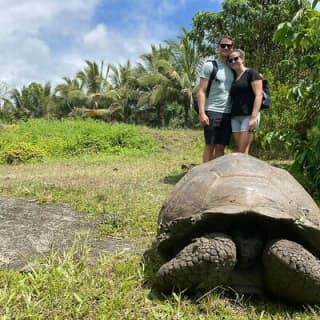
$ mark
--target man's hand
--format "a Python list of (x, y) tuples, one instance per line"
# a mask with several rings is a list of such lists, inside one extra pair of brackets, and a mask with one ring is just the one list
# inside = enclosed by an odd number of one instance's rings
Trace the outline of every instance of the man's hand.
[(204, 127), (209, 126), (209, 120), (208, 116), (204, 113), (203, 114), (199, 114), (199, 116), (200, 124)]

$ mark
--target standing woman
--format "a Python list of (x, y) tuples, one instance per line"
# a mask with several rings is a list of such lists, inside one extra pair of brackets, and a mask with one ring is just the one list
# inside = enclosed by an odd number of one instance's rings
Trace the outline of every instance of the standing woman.
[(235, 80), (231, 87), (230, 94), (232, 110), (231, 111), (231, 121), (233, 137), (238, 150), (238, 152), (249, 154), (250, 148), (254, 138), (254, 132), (258, 129), (260, 120), (260, 109), (263, 97), (263, 90), (262, 77), (256, 70), (245, 67), (245, 53), (240, 49), (233, 49), (230, 53), (228, 59), (229, 65), (235, 73)]

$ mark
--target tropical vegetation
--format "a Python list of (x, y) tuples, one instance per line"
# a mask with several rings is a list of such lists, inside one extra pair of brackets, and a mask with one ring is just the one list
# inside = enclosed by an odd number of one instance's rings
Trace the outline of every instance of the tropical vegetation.
[(214, 45), (221, 34), (229, 34), (233, 36), (236, 45), (245, 50), (248, 65), (262, 72), (271, 84), (272, 98), (272, 109), (262, 114), (262, 126), (257, 135), (255, 147), (257, 153), (265, 158), (279, 157), (293, 160), (291, 171), (313, 195), (317, 195), (320, 189), (319, 151), (320, 141), (319, 93), (320, 73), (319, 34), (320, 14), (316, 7), (319, 1), (299, 0), (223, 0), (221, 12), (199, 12), (193, 18), (191, 31), (182, 28), (181, 36), (176, 40), (167, 40), (164, 44), (152, 45), (149, 52), (142, 54), (139, 61), (116, 65), (86, 60), (84, 70), (79, 70), (73, 78), (63, 77), (63, 82), (52, 88), (51, 83), (42, 84), (33, 82), (22, 87), (9, 89), (5, 82), (0, 85), (0, 119), (5, 123), (13, 123), (17, 121), (37, 118), (58, 119), (77, 117), (98, 119), (109, 123), (114, 122), (173, 128), (183, 127), (196, 128), (200, 126), (197, 115), (193, 110), (193, 103), (201, 66), (208, 56), (214, 55)]
[[(200, 12), (193, 17), (191, 31), (182, 28), (180, 37), (176, 40), (167, 40), (164, 44), (152, 45), (149, 52), (142, 54), (139, 61), (116, 64), (86, 60), (84, 68), (71, 77), (63, 77), (58, 85), (31, 83), (17, 89), (0, 82), (0, 195), (31, 199), (41, 203), (64, 203), (86, 215), (90, 219), (99, 217), (99, 235), (126, 238), (139, 248), (151, 248), (156, 234), (157, 214), (166, 196), (189, 167), (201, 161), (202, 136), (196, 114), (193, 110), (193, 100), (202, 64), (210, 56), (214, 54), (214, 43), (221, 34), (231, 34), (237, 46), (245, 50), (248, 65), (262, 72), (270, 83), (272, 98), (272, 109), (262, 112), (262, 123), (252, 150), (254, 155), (289, 169), (320, 204), (320, 36), (320, 13), (316, 8), (318, 1), (294, 0), (223, 0), (221, 13)], [(183, 293), (163, 297), (155, 296), (149, 285), (157, 266), (151, 250), (141, 258), (143, 252), (121, 252), (93, 259), (86, 244), (81, 242), (63, 256), (53, 251), (49, 257), (35, 262), (29, 273), (3, 270), (0, 275), (0, 319), (315, 319), (320, 318), (320, 309), (316, 306), (297, 307), (284, 305), (265, 297), (250, 299), (218, 288), (207, 294), (185, 299)]]
[[(320, 315), (320, 306), (292, 306), (266, 296), (251, 297), (241, 295), (228, 288), (218, 288), (192, 296), (179, 292), (163, 296), (151, 290), (151, 282), (161, 262), (154, 249), (153, 243), (156, 238), (158, 213), (167, 195), (191, 166), (201, 161), (202, 135), (197, 129), (182, 129), (154, 128), (124, 124), (107, 124), (90, 120), (61, 120), (34, 119), (27, 122), (20, 121), (4, 130), (6, 143), (24, 145), (25, 149), (5, 150), (8, 161), (0, 163), (0, 187), (1, 201), (6, 202), (5, 197), (24, 198), (25, 211), (30, 215), (34, 207), (41, 207), (45, 213), (47, 205), (61, 211), (61, 205), (70, 207), (96, 226), (90, 236), (79, 238), (71, 248), (62, 252), (56, 249), (58, 239), (53, 236), (53, 247), (49, 254), (32, 261), (22, 272), (8, 268), (2, 268), (0, 272), (0, 319), (27, 319), (42, 320), (82, 319), (86, 320), (151, 319), (196, 319), (211, 320), (218, 319), (243, 320), (318, 319)], [(108, 243), (115, 243), (114, 253), (105, 252)], [(95, 248), (92, 244), (94, 238), (103, 244)], [(286, 165), (282, 160), (275, 165)], [(123, 241), (125, 245), (119, 246), (119, 241)]]

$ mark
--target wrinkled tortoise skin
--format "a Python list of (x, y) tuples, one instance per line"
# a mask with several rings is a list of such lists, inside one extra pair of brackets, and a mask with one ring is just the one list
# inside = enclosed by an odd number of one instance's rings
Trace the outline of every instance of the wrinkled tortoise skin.
[(161, 208), (158, 221), (157, 246), (160, 254), (167, 260), (160, 268), (154, 280), (154, 288), (165, 292), (173, 289), (186, 290), (209, 289), (222, 285), (228, 285), (241, 292), (258, 293), (270, 293), (286, 300), (301, 303), (320, 303), (320, 210), (309, 194), (304, 189), (288, 172), (251, 156), (233, 153), (194, 167), (179, 181)]

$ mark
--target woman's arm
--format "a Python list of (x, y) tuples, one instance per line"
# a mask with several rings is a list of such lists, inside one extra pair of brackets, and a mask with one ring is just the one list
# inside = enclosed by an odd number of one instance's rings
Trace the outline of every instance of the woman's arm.
[(255, 97), (254, 101), (253, 108), (250, 121), (249, 122), (249, 131), (253, 131), (255, 129), (257, 120), (258, 113), (259, 113), (262, 102), (263, 96), (263, 85), (262, 80), (256, 80), (251, 82), (252, 89)]

